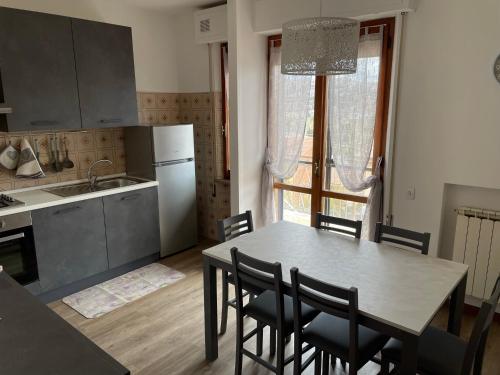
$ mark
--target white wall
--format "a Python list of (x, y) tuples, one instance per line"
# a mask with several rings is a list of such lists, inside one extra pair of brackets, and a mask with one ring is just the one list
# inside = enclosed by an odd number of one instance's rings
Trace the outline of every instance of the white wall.
[[(402, 47), (393, 178), (393, 212), (396, 225), (432, 232), (431, 253), (437, 254), (445, 183), (500, 189), (500, 85), (493, 77), (493, 63), (500, 50), (498, 26), (500, 22), (500, 2), (496, 0), (471, 1), (467, 0), (420, 0), (418, 11), (406, 16)], [(408, 186), (416, 186), (416, 197), (414, 201), (405, 199)], [(442, 249), (443, 254), (448, 253), (447, 249)]]
[(178, 34), (173, 27), (173, 21), (167, 14), (157, 11), (141, 9), (127, 4), (120, 0), (80, 0), (76, 1), (62, 0), (0, 0), (0, 6), (4, 6), (92, 20), (128, 26), (132, 27), (137, 91), (177, 92), (179, 85), (177, 70), (176, 46), (175, 41)]
[(266, 144), (267, 84), (267, 38), (253, 32), (253, 5), (251, 1), (245, 0), (228, 0), (229, 65), (230, 79), (229, 95), (231, 134), (231, 210), (233, 214), (252, 209), (256, 226), (262, 225), (261, 192), (261, 178)]
[(283, 23), (294, 19), (308, 17), (317, 17), (320, 13), (320, 1), (322, 1), (322, 16), (329, 16), (350, 17), (361, 18), (374, 18), (397, 12), (414, 10), (417, 5), (417, 0), (255, 0), (255, 6), (254, 29), (256, 32), (268, 34), (279, 32)]
[(194, 9), (189, 8), (180, 13), (173, 15), (176, 45), (175, 50), (173, 54), (177, 62), (178, 82), (178, 91), (183, 93), (206, 92), (210, 91), (209, 70), (209, 53), (208, 44), (195, 44), (194, 16)]

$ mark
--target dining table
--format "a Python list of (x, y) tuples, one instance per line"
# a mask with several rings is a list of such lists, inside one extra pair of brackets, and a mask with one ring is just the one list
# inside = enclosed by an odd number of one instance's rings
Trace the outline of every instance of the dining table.
[(400, 373), (414, 375), (417, 371), (417, 351), (419, 338), (445, 303), (449, 300), (448, 332), (459, 336), (463, 311), (468, 269), (467, 265), (382, 243), (376, 243), (285, 221), (280, 221), (207, 249), (203, 251), (204, 310), (205, 328), (205, 352), (207, 361), (214, 361), (218, 358), (217, 311), (217, 269), (233, 272), (230, 249), (234, 247), (246, 254), (265, 261), (282, 263), (284, 292), (291, 296), (290, 268), (296, 267), (303, 273), (327, 283), (347, 288), (354, 287), (358, 289), (359, 308), (358, 323), (402, 341), (402, 353)]

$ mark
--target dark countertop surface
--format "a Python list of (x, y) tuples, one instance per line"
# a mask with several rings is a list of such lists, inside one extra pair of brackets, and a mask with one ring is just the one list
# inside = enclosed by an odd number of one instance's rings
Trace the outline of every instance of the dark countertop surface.
[(116, 375), (127, 375), (129, 371), (49, 308), (40, 302), (26, 290), (18, 284), (4, 272), (0, 272), (0, 375), (22, 375), (26, 374), (49, 375), (67, 375), (71, 374), (84, 375)]

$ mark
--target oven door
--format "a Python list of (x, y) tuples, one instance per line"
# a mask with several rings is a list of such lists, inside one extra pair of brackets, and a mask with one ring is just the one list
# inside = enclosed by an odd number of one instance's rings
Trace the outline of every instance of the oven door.
[(30, 226), (5, 231), (0, 234), (0, 264), (6, 272), (20, 284), (25, 285), (34, 282), (38, 279), (38, 273), (35, 248), (34, 243), (32, 227)]

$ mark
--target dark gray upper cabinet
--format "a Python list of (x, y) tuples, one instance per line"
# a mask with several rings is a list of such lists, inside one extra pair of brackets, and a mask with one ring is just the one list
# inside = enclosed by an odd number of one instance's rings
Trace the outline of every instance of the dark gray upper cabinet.
[(96, 274), (106, 271), (108, 267), (105, 230), (102, 198), (97, 198), (33, 211), (32, 216), (40, 283), (43, 291), (49, 291)]
[(111, 269), (133, 261), (160, 252), (158, 200), (158, 192), (156, 187), (152, 188), (137, 190), (103, 197), (109, 265)]
[(80, 129), (81, 124), (71, 28), (71, 20), (65, 17), (0, 7), (0, 102), (13, 109), (13, 114), (2, 115), (0, 131), (19, 131), (49, 129)]
[(137, 125), (138, 121), (133, 53), (131, 28), (90, 21), (73, 19), (72, 22), (75, 56), (82, 121), (82, 128), (111, 127)]

